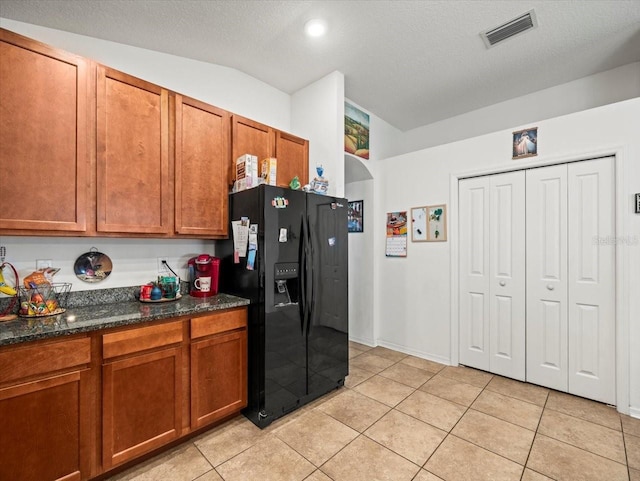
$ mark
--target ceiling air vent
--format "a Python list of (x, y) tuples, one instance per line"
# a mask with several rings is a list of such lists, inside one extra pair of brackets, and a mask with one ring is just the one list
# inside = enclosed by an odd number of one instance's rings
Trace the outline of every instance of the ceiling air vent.
[(488, 49), (489, 48), (507, 39), (524, 32), (537, 26), (537, 21), (534, 10), (530, 10), (530, 11), (506, 23), (480, 34)]

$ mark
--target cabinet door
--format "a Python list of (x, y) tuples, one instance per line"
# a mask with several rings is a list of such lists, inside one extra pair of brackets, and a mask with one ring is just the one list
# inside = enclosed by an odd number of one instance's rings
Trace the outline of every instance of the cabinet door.
[(527, 278), (526, 379), (530, 382), (566, 392), (568, 388), (567, 285), (567, 164), (528, 170), (526, 176), (526, 223), (527, 235), (526, 262)]
[(226, 237), (228, 230), (228, 166), (230, 138), (229, 127), (229, 113), (195, 100), (175, 95), (175, 227), (177, 233), (201, 235), (213, 237)]
[(0, 479), (5, 480), (38, 481), (51, 481), (55, 480), (78, 481), (89, 477), (89, 455), (90, 433), (89, 429), (91, 413), (88, 396), (85, 392), (86, 381), (85, 374), (89, 371), (78, 371), (36, 381), (0, 389), (0, 417), (2, 424), (0, 431)]
[(277, 159), (277, 185), (283, 187), (288, 187), (291, 180), (297, 175), (302, 186), (309, 182), (309, 169), (308, 162), (309, 144), (307, 140), (280, 131), (276, 131), (275, 138), (275, 156)]
[(168, 92), (160, 87), (114, 70), (99, 66), (97, 72), (97, 231), (104, 232), (166, 234), (173, 233), (169, 222), (173, 219), (169, 214), (173, 209), (173, 190), (169, 180)]
[(146, 354), (138, 355), (103, 365), (103, 465), (105, 470), (135, 458), (144, 453), (159, 447), (179, 437), (181, 426), (182, 398), (182, 366), (181, 349), (176, 347)]
[(36, 230), (82, 232), (86, 230), (86, 217), (88, 190), (88, 133), (89, 63), (81, 58), (0, 29), (0, 131), (0, 170), (3, 179), (0, 191), (0, 230)]
[(274, 134), (272, 128), (254, 121), (236, 115), (232, 115), (232, 145), (231, 172), (230, 177), (231, 181), (235, 181), (235, 163), (237, 158), (245, 154), (249, 154), (257, 156), (259, 163), (263, 158), (274, 156)]
[(191, 415), (192, 429), (196, 429), (241, 409), (247, 405), (247, 335), (246, 328), (226, 334), (222, 334), (205, 340), (194, 341), (191, 346)]

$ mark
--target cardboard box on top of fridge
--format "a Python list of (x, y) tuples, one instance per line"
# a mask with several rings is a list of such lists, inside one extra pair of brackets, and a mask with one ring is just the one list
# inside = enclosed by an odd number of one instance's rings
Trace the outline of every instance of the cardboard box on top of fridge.
[(276, 186), (277, 170), (277, 159), (273, 157), (262, 159), (261, 175), (267, 185)]
[(259, 182), (258, 165), (258, 157), (250, 154), (245, 154), (236, 159), (236, 192), (257, 186)]

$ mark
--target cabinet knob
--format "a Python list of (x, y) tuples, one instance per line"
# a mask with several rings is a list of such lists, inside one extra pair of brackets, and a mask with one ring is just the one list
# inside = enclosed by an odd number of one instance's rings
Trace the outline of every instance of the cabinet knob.
[(507, 283), (503, 280), (502, 279), (499, 283), (499, 285), (504, 287), (506, 284)]
[(554, 286), (551, 284), (549, 284), (546, 286), (548, 290), (554, 290)]

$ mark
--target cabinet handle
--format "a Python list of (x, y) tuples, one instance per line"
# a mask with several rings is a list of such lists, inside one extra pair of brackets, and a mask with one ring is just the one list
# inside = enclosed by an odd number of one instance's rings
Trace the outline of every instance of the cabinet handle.
[(554, 286), (550, 284), (549, 284), (546, 286), (548, 290), (554, 290)]
[(507, 283), (503, 280), (499, 282), (499, 285), (504, 287), (506, 284)]

